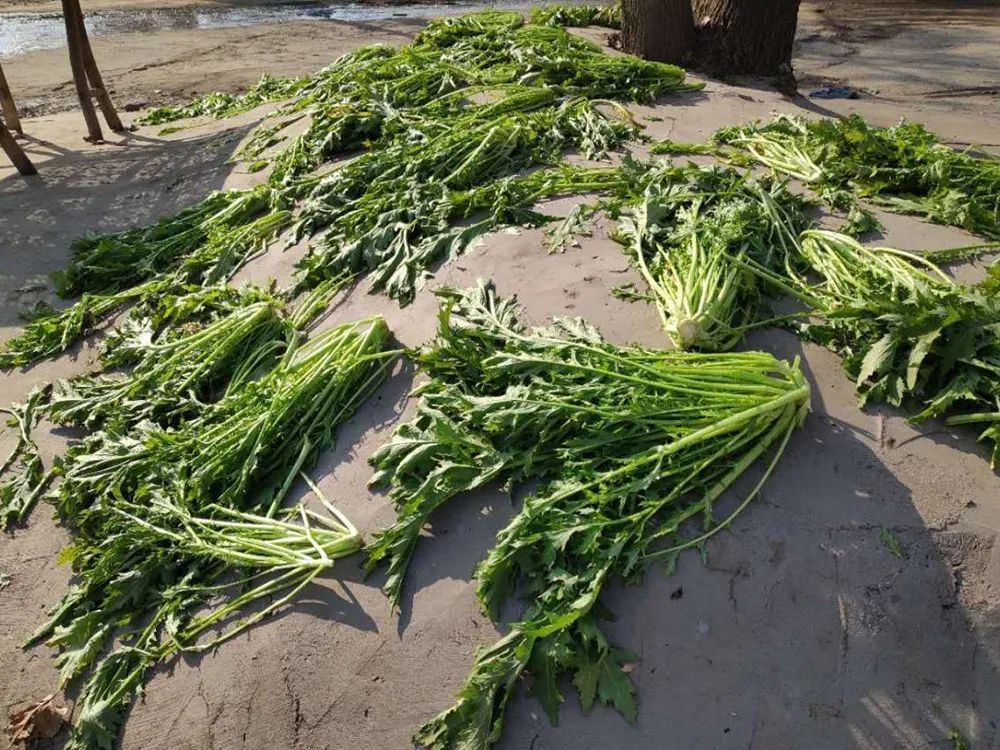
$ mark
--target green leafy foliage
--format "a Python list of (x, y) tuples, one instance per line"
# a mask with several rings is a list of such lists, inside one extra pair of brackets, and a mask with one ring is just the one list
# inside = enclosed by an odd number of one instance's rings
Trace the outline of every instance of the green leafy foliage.
[[(231, 232), (250, 224), (275, 205), (276, 197), (265, 185), (248, 191), (215, 192), (198, 204), (149, 227), (134, 229), (115, 234), (84, 236), (73, 243), (72, 261), (68, 269), (55, 275), (58, 294), (67, 297), (87, 292), (98, 293), (118, 292), (190, 263), (189, 257), (213, 238), (217, 245), (234, 244)], [(225, 248), (218, 247), (212, 260), (225, 253)]]
[(1000, 239), (1000, 160), (953, 149), (919, 124), (904, 122), (888, 128), (871, 127), (857, 114), (838, 120), (809, 120), (781, 115), (769, 124), (726, 128), (715, 134), (716, 142), (738, 146), (759, 162), (826, 190), (849, 190), (892, 211), (921, 215), (937, 223), (960, 227), (993, 239)]
[(906, 559), (907, 556), (903, 548), (898, 539), (892, 531), (886, 527), (882, 526), (879, 533), (879, 538), (889, 552), (898, 559)]
[(219, 119), (225, 118), (247, 111), (263, 104), (292, 97), (306, 84), (308, 78), (279, 78), (265, 74), (258, 83), (242, 94), (232, 94), (221, 92), (211, 92), (182, 106), (163, 106), (150, 109), (140, 120), (141, 124), (156, 125), (199, 116), (207, 116)]
[(568, 27), (582, 27), (594, 25), (615, 29), (621, 29), (621, 5), (617, 3), (613, 5), (549, 5), (533, 7), (530, 14), (531, 23), (541, 25)]
[(817, 319), (799, 327), (804, 338), (828, 346), (841, 354), (846, 371), (854, 378), (862, 405), (874, 400), (907, 408), (917, 421), (931, 417), (947, 417), (949, 424), (986, 424), (982, 439), (993, 443), (993, 462), (1000, 456), (1000, 381), (996, 378), (1000, 372), (1000, 308), (997, 297), (976, 288), (954, 283), (926, 258), (890, 248), (867, 248), (849, 236), (823, 230), (810, 230), (801, 234), (799, 256), (806, 269), (820, 279), (818, 284), (790, 267), (781, 275), (748, 263), (759, 275), (805, 303)]
[[(291, 214), (283, 209), (260, 215), (268, 204), (266, 188), (247, 192), (215, 193), (197, 207), (149, 228), (99, 237), (87, 237), (74, 244), (73, 261), (68, 270), (56, 276), (61, 294), (84, 293), (76, 303), (60, 311), (47, 307), (33, 310), (24, 331), (6, 343), (0, 355), (0, 368), (28, 365), (62, 352), (100, 327), (105, 321), (136, 303), (142, 311), (173, 306), (178, 297), (188, 296), (194, 286), (216, 287), (231, 278), (248, 260), (267, 247), (268, 243), (290, 223)], [(199, 217), (195, 226), (187, 223), (194, 216)]]
[(17, 440), (11, 452), (0, 467), (0, 478), (7, 477), (0, 482), (0, 529), (8, 528), (15, 523), (23, 523), (46, 489), (52, 477), (51, 472), (45, 472), (38, 448), (30, 434), (42, 418), (45, 404), (49, 396), (50, 385), (34, 387), (23, 404), (15, 404), (1, 411), (10, 415), (8, 426), (17, 430)]
[[(509, 11), (489, 11), (431, 22), (409, 46), (395, 49), (379, 44), (350, 52), (313, 76), (280, 83), (271, 80), (245, 97), (247, 105), (275, 97), (291, 99), (277, 112), (277, 122), (264, 123), (248, 140), (242, 152), (259, 169), (270, 167), (269, 186), (297, 208), (296, 237), (323, 234), (299, 267), (301, 282), (306, 288), (346, 272), (370, 274), (372, 287), (408, 304), (433, 265), (462, 252), (478, 236), (501, 223), (548, 220), (530, 211), (529, 198), (547, 197), (524, 193), (517, 204), (504, 193), (498, 206), (469, 203), (469, 193), (501, 191), (527, 169), (557, 165), (570, 149), (596, 159), (637, 135), (638, 127), (626, 110), (610, 100), (649, 101), (660, 95), (695, 90), (677, 66), (603, 54), (599, 47), (556, 26), (525, 23), (522, 14)], [(284, 142), (283, 129), (305, 117), (309, 121), (303, 134)], [(243, 104), (223, 97), (204, 106), (223, 114)], [(360, 149), (366, 153), (331, 171), (321, 170), (334, 159)], [(156, 112), (157, 121), (187, 113), (180, 109)], [(129, 247), (139, 241), (130, 235), (120, 238)], [(188, 235), (193, 248), (200, 240)]]
[[(716, 515), (716, 501), (745, 470), (770, 453), (760, 486), (808, 409), (809, 389), (798, 368), (761, 353), (702, 355), (613, 346), (581, 320), (559, 319), (544, 327), (525, 329), (513, 300), (500, 298), (490, 284), (465, 292), (443, 289), (437, 340), (413, 354), (429, 380), (419, 388), (418, 413), (370, 458), (376, 469), (372, 484), (389, 486), (398, 520), (369, 544), (368, 568), (388, 563), (387, 594), (397, 601), (408, 562), (423, 528), (436, 509), (470, 489), (497, 482), (512, 486), (534, 478), (541, 482), (477, 568), (480, 601), (494, 618), (517, 585), (530, 603), (507, 637), (479, 655), (455, 705), (421, 729), (416, 740), (428, 748), (486, 747), (499, 737), (505, 706), (522, 673), (532, 676), (532, 690), (553, 719), (560, 701), (559, 676), (570, 673), (586, 708), (598, 701), (614, 706), (630, 719), (636, 715), (633, 688), (622, 666), (632, 658), (609, 644), (599, 628), (595, 604), (608, 577), (636, 578), (651, 560), (671, 559), (684, 549), (700, 546), (713, 534), (728, 526), (756, 493), (755, 487), (727, 515)], [(685, 521), (701, 518), (703, 531), (691, 537)]]
[(136, 310), (107, 342), (105, 362), (119, 365), (136, 363), (130, 372), (86, 375), (58, 383), (48, 411), (57, 422), (96, 428), (113, 421), (117, 429), (148, 420), (169, 424), (194, 412), (270, 368), (297, 339), (297, 329), (286, 313), (283, 300), (251, 287), (241, 291), (223, 287), (195, 291), (185, 297), (170, 297), (176, 308), (166, 315), (161, 303), (154, 310)]
[[(151, 667), (179, 652), (211, 649), (281, 607), (339, 558), (359, 550), (362, 539), (350, 522), (320, 496), (326, 514), (300, 506), (282, 511), (282, 503), (293, 482), (332, 441), (334, 430), (377, 388), (395, 352), (385, 351), (389, 331), (380, 316), (340, 325), (304, 341), (301, 332), (334, 290), (330, 285), (288, 312), (283, 301), (261, 290), (199, 289), (120, 332), (114, 356), (135, 363), (129, 373), (81, 377), (57, 386), (49, 411), (55, 420), (98, 428), (71, 446), (57, 466), (61, 481), (54, 495), (61, 519), (74, 530), (74, 541), (62, 558), (72, 562), (78, 581), (31, 640), (62, 649), (57, 661), (64, 682), (82, 679), (78, 718), (68, 747), (80, 750), (112, 747), (127, 708)], [(256, 613), (234, 622), (243, 609), (256, 603)]]
[(755, 321), (762, 297), (759, 280), (738, 263), (748, 257), (767, 268), (782, 269), (794, 259), (797, 233), (807, 226), (806, 201), (789, 191), (785, 183), (742, 175), (728, 168), (674, 167), (667, 166), (653, 167), (642, 195), (621, 220), (617, 235), (648, 286), (669, 339), (677, 349), (728, 350), (742, 340), (746, 328)]

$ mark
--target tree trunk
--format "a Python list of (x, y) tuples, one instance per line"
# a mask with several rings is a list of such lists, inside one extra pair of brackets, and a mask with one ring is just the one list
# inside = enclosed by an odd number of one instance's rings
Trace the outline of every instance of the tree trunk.
[(699, 65), (714, 75), (745, 74), (776, 76), (791, 79), (792, 73), (791, 62), (792, 50), (796, 29), (799, 0), (692, 0), (697, 38), (697, 57)]
[(23, 136), (23, 130), (19, 118), (19, 114), (3, 70), (2, 65), (0, 65), (0, 114), (7, 126), (11, 130)]
[(684, 62), (691, 52), (695, 36), (690, 0), (622, 0), (622, 17), (621, 44), (623, 51), (648, 59), (674, 63)]
[(103, 135), (93, 103), (87, 77), (84, 57), (82, 28), (78, 21), (82, 16), (78, 0), (62, 0), (62, 4), (66, 31), (69, 56), (76, 91), (88, 131), (87, 139), (93, 142), (103, 141)]
[(4, 123), (0, 121), (0, 147), (4, 151), (21, 174), (26, 176), (37, 174), (37, 170), (23, 150), (9, 131)]

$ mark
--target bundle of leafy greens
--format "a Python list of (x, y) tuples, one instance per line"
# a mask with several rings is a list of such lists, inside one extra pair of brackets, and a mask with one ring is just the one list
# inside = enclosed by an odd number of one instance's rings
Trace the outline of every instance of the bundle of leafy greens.
[(823, 192), (830, 193), (835, 203), (839, 191), (851, 191), (892, 211), (921, 215), (937, 223), (960, 227), (992, 239), (1000, 238), (1000, 159), (953, 149), (919, 124), (906, 122), (887, 128), (871, 127), (857, 114), (838, 120), (810, 120), (782, 115), (766, 125), (757, 124), (723, 129), (715, 134), (716, 142), (737, 146), (761, 163), (806, 182)]
[(669, 339), (677, 350), (727, 351), (741, 341), (748, 327), (755, 325), (762, 296), (761, 282), (737, 261), (748, 257), (763, 267), (782, 271), (795, 257), (798, 233), (810, 223), (804, 212), (808, 202), (790, 192), (784, 182), (762, 179), (719, 167), (672, 167), (664, 165), (651, 170), (644, 193), (620, 221), (617, 236), (647, 285)]
[[(80, 712), (69, 747), (90, 750), (112, 747), (127, 706), (139, 691), (148, 668), (180, 651), (213, 648), (286, 603), (336, 560), (361, 548), (358, 531), (329, 504), (325, 515), (300, 507), (282, 511), (282, 503), (293, 482), (332, 441), (334, 432), (378, 386), (395, 352), (385, 351), (389, 331), (380, 316), (340, 325), (302, 343), (268, 300), (251, 302), (185, 336), (150, 347), (130, 377), (108, 384), (126, 394), (117, 400), (71, 390), (55, 400), (54, 414), (81, 422), (81, 400), (91, 399), (99, 408), (100, 429), (71, 447), (62, 461), (56, 498), (59, 515), (74, 531), (74, 543), (65, 553), (79, 579), (30, 642), (44, 641), (63, 650), (58, 659), (63, 681), (83, 678)], [(257, 611), (206, 642), (201, 636), (224, 626), (247, 605), (266, 600)], [(187, 399), (172, 398), (188, 387)]]
[(130, 371), (81, 376), (57, 384), (48, 411), (58, 423), (96, 428), (113, 421), (117, 427), (132, 426), (146, 419), (169, 424), (200, 411), (204, 406), (272, 367), (300, 334), (293, 318), (285, 312), (285, 300), (253, 287), (240, 291), (223, 287), (195, 292), (180, 301), (200, 305), (194, 309), (176, 309), (166, 322), (147, 315), (132, 315), (112, 337), (105, 364), (136, 364)]
[(291, 212), (275, 207), (273, 191), (264, 186), (243, 192), (214, 193), (196, 206), (148, 227), (110, 235), (86, 236), (73, 244), (73, 259), (67, 270), (56, 275), (57, 291), (64, 296), (83, 294), (78, 301), (61, 311), (43, 305), (31, 311), (24, 331), (6, 343), (0, 355), (0, 369), (26, 365), (63, 352), (129, 306), (138, 304), (140, 308), (171, 306), (177, 297), (189, 294), (194, 286), (214, 287), (227, 281), (249, 260), (259, 254), (291, 221)]
[(534, 24), (567, 27), (581, 27), (596, 25), (614, 29), (621, 29), (621, 5), (616, 3), (612, 5), (551, 5), (532, 7), (529, 20)]
[(956, 284), (926, 258), (895, 249), (865, 247), (849, 236), (824, 230), (808, 230), (801, 235), (798, 255), (809, 273), (801, 273), (790, 267), (781, 274), (748, 261), (746, 266), (775, 287), (790, 293), (808, 306), (815, 319), (799, 327), (804, 338), (830, 347), (841, 354), (846, 371), (855, 379), (861, 402), (878, 401), (908, 408), (914, 421), (940, 416), (952, 424), (985, 424), (982, 440), (993, 442), (993, 463), (1000, 455), (1000, 301), (983, 289)]
[[(603, 53), (599, 47), (556, 27), (526, 23), (518, 12), (487, 11), (430, 23), (411, 44), (398, 49), (378, 44), (349, 52), (315, 75), (297, 79), (266, 79), (242, 96), (211, 95), (185, 107), (157, 109), (153, 120), (163, 122), (195, 114), (230, 115), (268, 101), (287, 100), (273, 119), (261, 124), (240, 152), (256, 168), (269, 167), (268, 183), (252, 190), (221, 192), (150, 227), (80, 239), (74, 246), (72, 266), (56, 279), (62, 296), (85, 295), (67, 310), (41, 309), (22, 335), (9, 342), (0, 357), (0, 367), (25, 365), (63, 351), (135, 300), (163, 296), (180, 284), (212, 284), (223, 281), (280, 235), (296, 215), (296, 238), (324, 234), (299, 267), (299, 287), (310, 288), (346, 273), (371, 273), (373, 286), (406, 304), (434, 264), (462, 252), (477, 236), (503, 223), (536, 223), (549, 219), (530, 210), (533, 200), (594, 188), (586, 172), (561, 172), (558, 176), (519, 183), (524, 171), (559, 164), (568, 150), (596, 159), (638, 134), (638, 126), (618, 101), (650, 101), (661, 95), (696, 90), (679, 67)], [(289, 141), (286, 128), (306, 117), (306, 131)], [(337, 169), (335, 160), (359, 150), (367, 152)]]
[[(506, 637), (479, 655), (455, 705), (419, 730), (415, 741), (429, 748), (487, 747), (500, 736), (506, 704), (523, 674), (531, 674), (534, 693), (554, 721), (559, 702), (558, 678), (571, 672), (585, 710), (597, 700), (614, 705), (630, 720), (635, 714), (633, 687), (621, 666), (627, 655), (610, 645), (599, 628), (596, 604), (604, 583), (615, 575), (632, 580), (653, 560), (672, 560), (684, 549), (700, 546), (744, 509), (775, 466), (789, 438), (808, 412), (809, 388), (799, 369), (763, 353), (691, 354), (611, 345), (582, 320), (556, 320), (549, 326), (527, 329), (520, 323), (515, 301), (498, 297), (490, 284), (465, 292), (443, 290), (438, 339), (413, 355), (430, 380), (419, 388), (417, 415), (372, 456), (374, 484), (389, 486), (399, 518), (369, 546), (368, 568), (388, 563), (387, 594), (397, 601), (409, 560), (422, 529), (436, 509), (466, 491), (497, 481), (511, 486), (535, 478), (543, 483), (503, 531), (477, 570), (481, 603), (493, 617), (518, 585), (529, 605)], [(765, 464), (754, 487), (727, 513), (716, 509), (724, 492), (759, 460)], [(700, 519), (701, 531), (691, 536), (685, 521)]]

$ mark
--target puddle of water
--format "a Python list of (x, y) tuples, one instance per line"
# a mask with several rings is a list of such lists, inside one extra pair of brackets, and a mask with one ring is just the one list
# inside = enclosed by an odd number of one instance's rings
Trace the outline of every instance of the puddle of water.
[[(331, 21), (376, 21), (400, 17), (425, 18), (482, 9), (489, 7), (522, 8), (529, 6), (527, 0), (510, 0), (490, 3), (460, 0), (445, 4), (405, 4), (380, 6), (350, 2), (315, 2), (251, 7), (148, 9), (94, 11), (86, 15), (86, 25), (90, 35), (97, 36), (120, 33), (250, 26), (265, 23), (308, 20)], [(61, 13), (10, 13), (0, 15), (0, 56), (12, 56), (35, 50), (65, 47), (65, 33)]]

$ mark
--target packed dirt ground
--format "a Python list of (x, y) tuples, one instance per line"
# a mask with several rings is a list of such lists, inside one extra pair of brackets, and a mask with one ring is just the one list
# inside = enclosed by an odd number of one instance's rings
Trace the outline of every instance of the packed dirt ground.
[[(892, 409), (858, 409), (852, 386), (834, 355), (778, 330), (756, 334), (749, 343), (788, 358), (800, 355), (813, 386), (813, 412), (762, 493), (729, 533), (711, 541), (705, 563), (692, 553), (669, 578), (652, 569), (640, 585), (615, 587), (606, 601), (617, 617), (610, 629), (616, 643), (640, 655), (633, 672), (641, 705), (636, 726), (604, 707), (585, 717), (570, 692), (556, 728), (523, 690), (507, 714), (501, 750), (713, 748), (947, 748), (956, 730), (977, 750), (1000, 747), (1000, 484), (974, 437), (931, 422), (914, 428)], [(391, 614), (377, 575), (365, 581), (355, 559), (348, 559), (295, 605), (210, 655), (176, 660), (155, 674), (126, 722), (122, 746), (128, 750), (228, 748), (404, 748), (414, 728), (450, 704), (478, 646), (492, 642), (498, 631), (477, 609), (471, 570), (515, 508), (507, 494), (494, 487), (441, 512), (413, 561), (401, 613)], [(705, 91), (634, 109), (653, 137), (701, 141), (717, 128), (781, 112), (826, 115), (855, 111), (883, 126), (904, 118), (923, 122), (953, 143), (1000, 148), (1000, 7), (882, 3), (804, 4), (795, 61), (803, 93), (831, 84), (855, 87), (860, 99), (786, 98), (761, 85), (708, 81)], [(16, 96), (28, 112), (26, 147), (42, 174), (26, 181), (0, 162), (0, 337), (16, 333), (18, 309), (39, 299), (53, 300), (46, 275), (65, 266), (70, 242), (84, 232), (113, 230), (153, 220), (224, 186), (248, 186), (254, 179), (227, 160), (267, 107), (224, 122), (203, 121), (166, 137), (147, 126), (98, 146), (85, 145), (63, 51), (45, 51), (3, 61)], [(370, 25), (307, 23), (96, 38), (93, 46), (117, 102), (129, 110), (217, 89), (238, 90), (267, 73), (286, 75), (313, 71), (344, 51), (371, 42), (404, 43), (421, 24), (400, 21)], [(502, 293), (515, 293), (534, 321), (554, 315), (583, 315), (613, 341), (662, 345), (654, 309), (613, 298), (611, 289), (636, 278), (603, 224), (576, 249), (549, 256), (536, 229), (498, 232), (473, 252), (439, 270), (432, 284), (466, 284), (491, 276)], [(57, 690), (51, 650), (19, 648), (71, 582), (71, 571), (55, 562), (68, 537), (43, 504), (26, 527), (0, 539), (0, 645), (0, 708), (11, 710)], [(404, 366), (344, 430), (315, 473), (324, 492), (368, 533), (392, 518), (387, 499), (366, 489), (369, 456), (406, 414), (413, 373)], [(406, 310), (359, 288), (332, 312), (333, 321), (381, 311), (401, 344), (416, 345), (433, 334), (435, 303), (428, 289)], [(881, 214), (887, 245), (917, 249), (973, 244), (971, 235), (908, 218)], [(88, 370), (93, 351), (87, 347), (0, 379), (0, 402), (22, 399), (34, 384)], [(302, 247), (272, 251), (247, 269), (240, 278), (286, 280)], [(900, 540), (906, 558), (891, 555), (880, 535), (887, 528)], [(40, 441), (49, 454), (66, 438), (55, 430)], [(972, 265), (955, 271), (971, 279), (982, 269)], [(7, 451), (12, 433), (0, 433), (0, 450)]]

